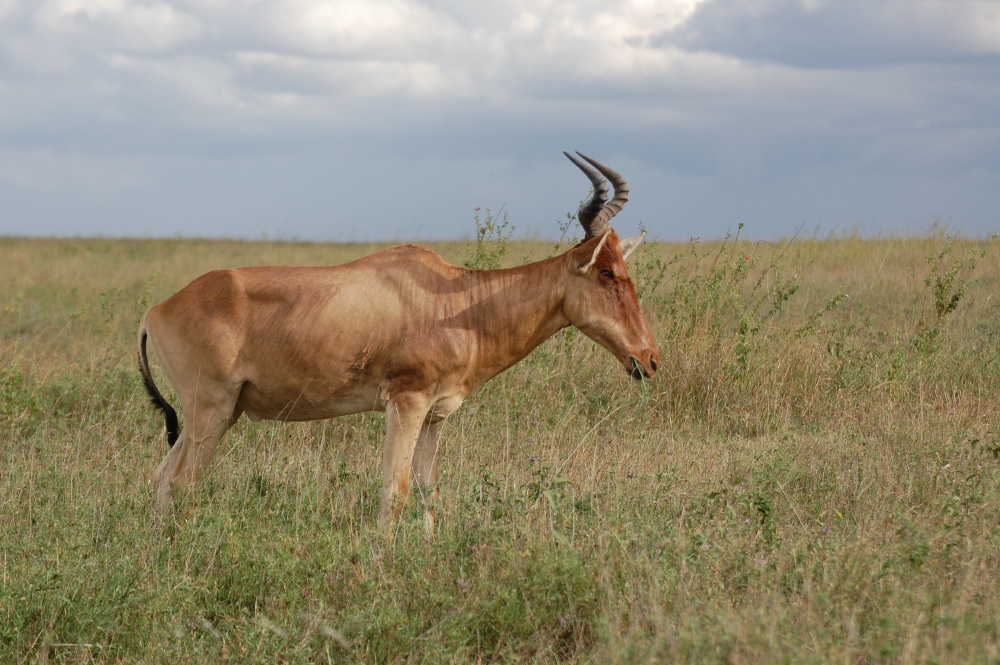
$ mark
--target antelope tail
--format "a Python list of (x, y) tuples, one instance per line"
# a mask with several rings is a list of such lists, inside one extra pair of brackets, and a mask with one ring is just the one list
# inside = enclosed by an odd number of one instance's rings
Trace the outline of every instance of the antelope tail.
[(144, 324), (140, 327), (138, 355), (139, 369), (143, 379), (144, 385), (151, 399), (152, 404), (164, 413), (168, 443), (171, 448), (179, 437), (179, 426), (177, 413), (160, 392), (154, 382), (149, 366), (146, 348), (148, 334)]

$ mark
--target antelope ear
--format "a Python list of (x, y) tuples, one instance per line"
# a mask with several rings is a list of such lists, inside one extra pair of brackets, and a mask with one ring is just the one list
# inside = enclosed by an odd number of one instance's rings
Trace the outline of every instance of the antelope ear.
[(628, 257), (644, 240), (646, 234), (644, 230), (639, 236), (623, 239), (618, 242), (624, 258), (627, 259)]
[(574, 253), (574, 268), (581, 273), (587, 272), (594, 264), (600, 252), (606, 243), (611, 231), (610, 229), (604, 233), (592, 254), (589, 258), (585, 256), (581, 257), (578, 253)]

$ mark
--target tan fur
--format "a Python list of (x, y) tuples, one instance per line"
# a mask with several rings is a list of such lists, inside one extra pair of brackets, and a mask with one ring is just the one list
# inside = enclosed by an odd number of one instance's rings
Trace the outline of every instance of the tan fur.
[[(558, 330), (572, 324), (610, 351), (631, 374), (637, 364), (646, 377), (654, 372), (660, 358), (624, 263), (617, 235), (611, 230), (601, 237), (589, 239), (561, 256), (507, 270), (477, 271), (450, 265), (428, 249), (404, 244), (337, 267), (256, 267), (209, 272), (147, 312), (140, 325), (140, 341), (146, 335), (166, 376), (178, 394), (185, 419), (178, 440), (153, 475), (157, 509), (164, 512), (170, 506), (173, 486), (198, 479), (226, 431), (244, 412), (252, 419), (313, 420), (372, 410), (386, 411), (381, 521), (392, 519), (408, 494), (411, 476), (436, 496), (438, 426), (480, 385), (514, 364)], [(433, 512), (427, 511), (427, 526), (433, 527)]]

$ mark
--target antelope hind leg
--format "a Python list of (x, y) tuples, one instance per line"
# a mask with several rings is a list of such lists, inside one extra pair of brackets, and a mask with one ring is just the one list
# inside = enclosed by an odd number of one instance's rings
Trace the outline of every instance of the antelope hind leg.
[(228, 400), (222, 403), (199, 400), (193, 407), (184, 409), (185, 414), (190, 414), (177, 440), (154, 473), (152, 479), (155, 495), (155, 509), (161, 516), (169, 510), (173, 500), (173, 489), (178, 485), (195, 481), (199, 478), (214, 455), (223, 435), (235, 419), (233, 406)]

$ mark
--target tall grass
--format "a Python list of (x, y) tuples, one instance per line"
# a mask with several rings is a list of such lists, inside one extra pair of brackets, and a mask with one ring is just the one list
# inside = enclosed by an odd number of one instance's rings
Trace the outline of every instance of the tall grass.
[[(383, 418), (375, 413), (304, 425), (240, 422), (228, 435), (208, 477), (182, 493), (176, 515), (164, 528), (152, 520), (148, 475), (164, 453), (161, 419), (149, 408), (133, 365), (135, 326), (142, 311), (210, 268), (263, 263), (333, 264), (374, 251), (375, 246), (187, 241), (0, 240), (0, 469), (0, 662), (537, 662), (564, 663), (731, 662), (1000, 663), (1000, 428), (1000, 320), (995, 296), (1000, 270), (995, 242), (946, 236), (804, 239), (772, 244), (747, 241), (740, 231), (723, 241), (644, 245), (631, 267), (664, 363), (654, 380), (635, 385), (604, 351), (570, 328), (471, 397), (444, 433), (439, 530), (428, 538), (416, 496), (390, 539), (376, 527)], [(513, 243), (486, 232), (475, 243), (434, 247), (454, 263), (506, 262), (552, 252), (545, 243)]]

